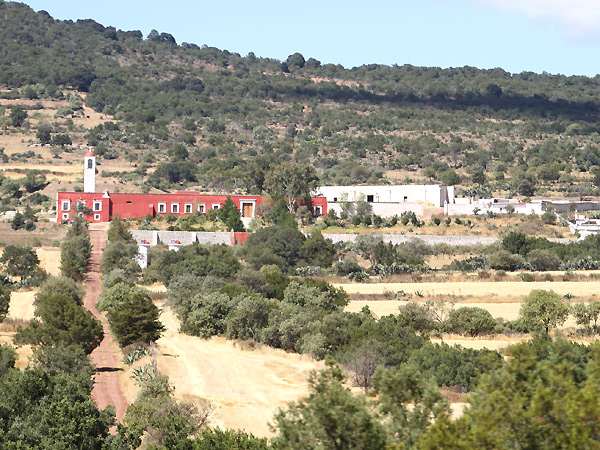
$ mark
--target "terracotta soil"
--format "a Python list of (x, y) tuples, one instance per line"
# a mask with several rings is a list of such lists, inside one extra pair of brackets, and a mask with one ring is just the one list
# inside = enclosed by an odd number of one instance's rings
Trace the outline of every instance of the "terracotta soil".
[[(116, 410), (117, 421), (123, 418), (128, 405), (121, 391), (119, 380), (119, 372), (123, 370), (120, 362), (122, 358), (121, 353), (111, 334), (107, 321), (95, 308), (100, 291), (100, 276), (99, 267), (103, 249), (106, 245), (106, 226), (98, 224), (90, 226), (90, 236), (93, 246), (93, 250), (88, 269), (86, 285), (87, 289), (84, 305), (102, 322), (105, 336), (100, 346), (93, 351), (91, 356), (97, 370), (92, 391), (92, 396), (101, 410), (112, 404)], [(116, 431), (113, 426), (112, 433)]]

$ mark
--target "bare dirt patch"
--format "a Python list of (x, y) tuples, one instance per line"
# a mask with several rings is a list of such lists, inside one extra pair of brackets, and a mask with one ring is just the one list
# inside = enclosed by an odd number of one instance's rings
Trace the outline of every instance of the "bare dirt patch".
[(252, 350), (245, 350), (235, 343), (222, 338), (203, 339), (178, 333), (179, 323), (172, 311), (168, 308), (163, 308), (161, 319), (167, 330), (157, 344), (157, 362), (159, 371), (168, 376), (175, 389), (176, 397), (189, 401), (208, 400), (216, 406), (211, 424), (226, 428), (244, 429), (260, 436), (269, 436), (273, 435), (268, 425), (277, 409), (285, 406), (287, 402), (298, 399), (308, 394), (307, 377), (311, 370), (323, 368), (323, 364), (302, 355), (287, 353), (281, 350), (260, 346)]

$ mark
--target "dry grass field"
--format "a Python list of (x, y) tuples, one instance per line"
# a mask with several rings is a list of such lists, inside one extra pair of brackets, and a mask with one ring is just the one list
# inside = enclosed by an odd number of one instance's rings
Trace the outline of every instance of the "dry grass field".
[[(527, 234), (533, 234), (539, 237), (558, 238), (556, 237), (574, 238), (568, 227), (557, 225), (545, 225), (540, 218), (534, 218), (519, 214), (503, 215), (493, 218), (489, 218), (485, 216), (461, 216), (464, 223), (458, 224), (454, 221), (459, 217), (451, 217), (452, 221), (448, 226), (444, 224), (434, 225), (430, 219), (434, 216), (446, 221), (442, 208), (425, 208), (423, 220), (426, 224), (420, 228), (409, 224), (404, 226), (400, 224), (389, 228), (360, 227), (348, 226), (343, 228), (339, 227), (328, 227), (325, 233), (384, 234), (400, 234), (408, 236), (415, 235), (462, 236), (498, 237), (502, 233), (508, 230), (525, 232)], [(471, 221), (471, 225), (466, 225), (467, 221)]]
[(33, 302), (37, 290), (33, 290), (29, 291), (22, 291), (12, 292), (11, 297), (8, 315), (7, 318), (29, 320), (34, 319), (34, 309)]
[(308, 393), (307, 377), (311, 370), (323, 368), (323, 364), (304, 356), (262, 346), (247, 346), (220, 338), (205, 339), (179, 334), (179, 321), (169, 308), (163, 308), (161, 319), (167, 330), (157, 344), (157, 364), (160, 371), (169, 377), (170, 381), (175, 387), (176, 397), (189, 401), (209, 400), (216, 408), (212, 417), (212, 424), (224, 428), (241, 428), (260, 436), (268, 436), (272, 435), (268, 425), (277, 409), (285, 406), (287, 402), (301, 398)]
[(498, 281), (472, 281), (474, 282), (390, 283), (362, 284), (358, 283), (334, 284), (335, 287), (342, 288), (350, 294), (377, 295), (382, 295), (388, 292), (396, 292), (403, 291), (414, 296), (417, 291), (422, 294), (424, 300), (434, 297), (447, 296), (454, 301), (469, 301), (469, 298), (483, 299), (488, 302), (496, 302), (511, 301), (527, 295), (534, 289), (552, 290), (560, 295), (571, 294), (576, 297), (595, 297), (600, 296), (600, 281), (571, 281), (567, 282), (559, 281), (523, 282)]
[[(29, 232), (23, 229), (16, 231), (11, 229), (10, 223), (6, 222), (0, 222), (0, 242), (9, 245), (24, 245), (36, 247), (40, 245), (45, 246), (51, 245), (53, 241), (62, 241), (67, 231), (67, 227), (51, 222), (40, 222), (36, 223), (37, 228), (33, 231)], [(52, 249), (52, 247), (46, 247), (44, 248)]]
[[(34, 317), (34, 311), (33, 302), (36, 290), (30, 291), (21, 291), (12, 293), (7, 319), (4, 323), (0, 324), (0, 344), (8, 344), (13, 345), (13, 337), (16, 331), (17, 324), (22, 321), (28, 321)], [(18, 359), (15, 365), (18, 368), (23, 369), (27, 367), (33, 354), (32, 347), (28, 345), (24, 345), (16, 348)]]
[(40, 266), (45, 270), (52, 275), (56, 276), (60, 276), (60, 248), (52, 247), (43, 247), (35, 249), (40, 262)]
[[(518, 319), (522, 298), (535, 289), (552, 290), (561, 295), (572, 294), (571, 304), (596, 299), (600, 296), (600, 283), (596, 281), (550, 282), (480, 282), (414, 283), (348, 284), (339, 284), (335, 287), (341, 287), (351, 294), (352, 299), (345, 310), (351, 312), (359, 312), (364, 306), (368, 306), (372, 313), (378, 317), (398, 313), (398, 308), (409, 301), (389, 300), (381, 295), (387, 292), (403, 291), (412, 296), (410, 301), (424, 302), (445, 300), (454, 303), (454, 307), (478, 307), (487, 310), (494, 317), (512, 321)], [(469, 338), (461, 336), (449, 335), (443, 337), (443, 341), (450, 345), (458, 344), (464, 347), (479, 349), (484, 348), (499, 350), (530, 337), (526, 336), (503, 336)], [(575, 320), (571, 315), (559, 330), (568, 335), (577, 328)], [(421, 293), (422, 297), (414, 295), (417, 291)], [(366, 298), (359, 298), (362, 294)]]

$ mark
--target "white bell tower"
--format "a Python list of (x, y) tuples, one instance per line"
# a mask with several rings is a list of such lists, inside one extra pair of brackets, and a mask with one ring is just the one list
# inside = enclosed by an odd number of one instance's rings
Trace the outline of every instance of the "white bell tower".
[(84, 193), (94, 193), (96, 188), (95, 183), (96, 159), (94, 154), (90, 149), (87, 153), (84, 159)]

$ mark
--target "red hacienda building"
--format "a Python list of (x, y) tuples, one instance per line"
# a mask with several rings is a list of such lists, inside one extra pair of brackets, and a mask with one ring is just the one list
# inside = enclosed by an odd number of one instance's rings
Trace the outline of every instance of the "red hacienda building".
[[(170, 214), (177, 216), (182, 216), (199, 212), (205, 214), (211, 209), (219, 209), (227, 199), (228, 195), (210, 195), (187, 191), (179, 191), (171, 193), (150, 194), (95, 192), (95, 155), (89, 151), (85, 158), (84, 173), (84, 192), (59, 192), (57, 198), (57, 223), (71, 220), (78, 214), (84, 215), (89, 222), (107, 222), (118, 216), (122, 218), (141, 218), (149, 215), (153, 217)], [(255, 215), (257, 206), (266, 202), (266, 197), (254, 195), (232, 195), (230, 197), (240, 211), (242, 218), (245, 222), (250, 221)], [(312, 201), (312, 213), (316, 216), (327, 214), (327, 201), (325, 197), (314, 197)]]

